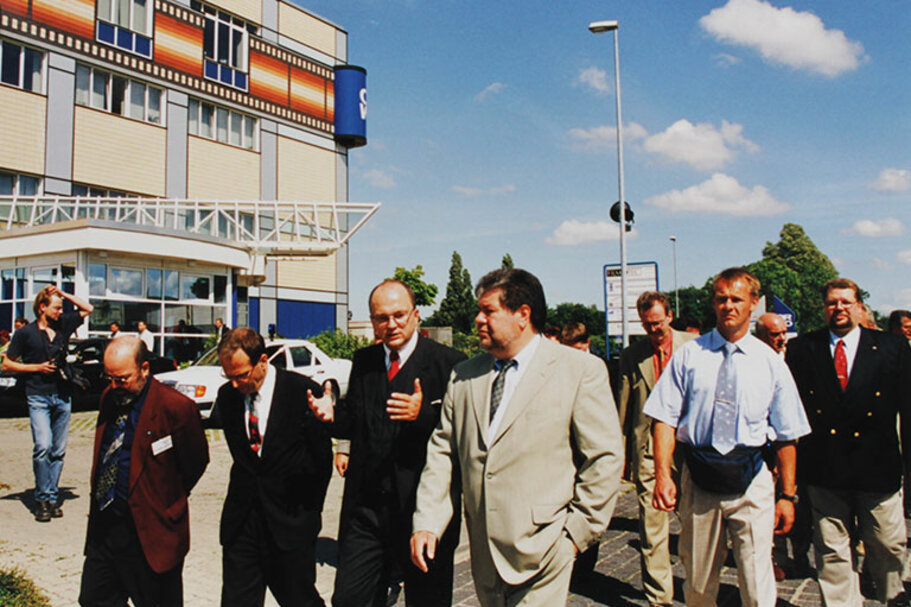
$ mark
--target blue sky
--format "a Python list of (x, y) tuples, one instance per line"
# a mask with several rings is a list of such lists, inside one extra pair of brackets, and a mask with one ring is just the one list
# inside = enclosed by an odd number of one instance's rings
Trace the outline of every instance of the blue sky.
[(870, 303), (879, 310), (911, 306), (911, 90), (909, 82), (911, 9), (905, 0), (859, 4), (842, 0), (731, 0), (672, 2), (490, 2), (435, 0), (311, 0), (302, 5), (348, 30), (350, 62), (368, 69), (368, 145), (350, 153), (350, 201), (383, 202), (380, 212), (353, 238), (350, 250), (350, 303), (356, 319), (366, 319), (369, 288), (400, 266), (422, 266), (444, 294), (452, 250), (459, 251), (474, 280), (498, 265), (504, 252), (543, 281), (550, 305), (569, 300), (603, 307), (602, 265), (619, 262), (617, 226), (608, 219), (608, 207), (617, 200), (613, 34), (592, 35), (586, 27), (592, 20), (619, 19), (626, 197), (635, 212), (636, 226), (627, 243), (629, 261), (657, 261), (661, 289), (673, 289), (671, 234), (677, 237), (679, 286), (699, 284), (722, 268), (758, 260), (766, 241), (777, 241), (783, 223), (798, 222), (843, 275), (855, 278), (871, 295)]

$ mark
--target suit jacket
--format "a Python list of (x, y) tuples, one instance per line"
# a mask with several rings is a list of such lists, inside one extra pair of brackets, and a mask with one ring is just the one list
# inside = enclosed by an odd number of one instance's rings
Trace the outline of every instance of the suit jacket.
[[(379, 343), (355, 352), (347, 397), (338, 407), (333, 431), (338, 437), (351, 439), (350, 460), (346, 476), (343, 511), (359, 505), (374, 505), (379, 491), (391, 491), (400, 512), (409, 518), (413, 511), (418, 481), (426, 459), (427, 442), (439, 419), (442, 400), (453, 365), (467, 358), (462, 353), (419, 336), (416, 348), (391, 382), (387, 378), (384, 348)], [(386, 410), (386, 401), (392, 392), (413, 393), (415, 378), (420, 378), (424, 401), (418, 416), (414, 421), (391, 421)]]
[[(902, 451), (908, 463), (911, 457), (911, 350), (904, 339), (888, 334), (861, 328), (860, 340), (846, 389), (842, 391), (838, 382), (829, 345), (828, 328), (797, 337), (787, 344), (786, 360), (793, 374), (813, 432), (799, 441), (797, 473), (800, 482), (832, 489), (891, 493), (902, 487)], [(901, 453), (896, 428), (896, 414), (901, 414)]]
[(220, 388), (215, 405), (221, 412), (225, 437), (233, 459), (228, 489), (221, 520), (220, 539), (222, 546), (232, 543), (250, 515), (262, 516), (279, 549), (289, 550), (313, 541), (320, 528), (320, 515), (332, 468), (331, 440), (322, 423), (315, 418), (307, 403), (307, 389), (320, 396), (323, 389), (307, 376), (271, 367), (269, 373), (278, 373), (260, 456), (250, 449), (244, 420), (245, 396), (227, 383)]
[[(620, 357), (620, 371), (619, 418), (625, 442), (626, 463), (629, 468), (631, 480), (636, 481), (639, 476), (639, 468), (642, 461), (652, 457), (651, 430), (651, 419), (643, 414), (642, 410), (649, 395), (657, 380), (655, 376), (651, 342), (647, 339), (641, 339), (622, 351)], [(672, 353), (677, 351), (683, 344), (697, 337), (695, 334), (672, 330)]]
[(470, 538), (473, 572), (486, 586), (495, 582), (498, 576), (508, 584), (522, 584), (548, 564), (565, 533), (582, 552), (607, 528), (615, 503), (622, 468), (622, 441), (606, 367), (597, 357), (542, 339), (509, 403), (496, 435), (488, 436), (490, 396), (494, 375), (492, 355), (484, 354), (456, 366), (443, 403), (440, 423), (430, 439), (426, 463), (419, 485), (413, 528), (441, 535), (453, 512), (449, 491), (454, 466), (460, 471), (466, 522)]
[[(208, 447), (196, 403), (153, 378), (149, 378), (149, 387), (135, 431), (134, 440), (130, 453), (129, 508), (145, 558), (155, 572), (163, 573), (181, 564), (189, 549), (189, 527), (188, 496), (209, 463)], [(101, 397), (93, 455), (92, 482), (93, 491), (105, 428), (116, 416), (107, 388)], [(92, 495), (87, 537), (98, 533), (98, 515)], [(152, 445), (169, 438), (172, 446), (155, 454)]]

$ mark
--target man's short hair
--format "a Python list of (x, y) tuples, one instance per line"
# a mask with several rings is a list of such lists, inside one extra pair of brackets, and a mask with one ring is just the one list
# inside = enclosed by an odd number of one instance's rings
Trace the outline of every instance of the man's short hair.
[(488, 273), (480, 279), (475, 291), (476, 297), (480, 298), (484, 293), (496, 289), (501, 289), (501, 304), (509, 310), (515, 312), (523, 305), (528, 305), (531, 311), (530, 319), (533, 328), (539, 333), (543, 331), (545, 327), (547, 310), (544, 290), (539, 280), (532, 274), (525, 270), (517, 268), (499, 268)]
[(584, 343), (589, 341), (589, 334), (586, 325), (580, 322), (569, 322), (563, 326), (560, 335), (559, 342), (565, 345), (570, 345), (578, 343)]
[(416, 301), (414, 293), (410, 286), (398, 279), (385, 279), (374, 287), (371, 291), (368, 297), (368, 309), (370, 309), (374, 293), (381, 287), (386, 285), (395, 284), (401, 286), (407, 293), (413, 309), (416, 307)]
[(45, 287), (35, 296), (33, 304), (33, 311), (36, 317), (40, 316), (40, 307), (49, 305), (52, 299), (51, 290), (54, 287), (48, 286)]
[(255, 365), (265, 352), (265, 343), (263, 338), (259, 333), (248, 327), (240, 327), (228, 331), (218, 346), (218, 354), (220, 359), (225, 358), (230, 358), (238, 349), (243, 350), (250, 360), (251, 364)]
[(889, 320), (889, 329), (891, 333), (901, 333), (902, 327), (902, 323), (904, 319), (911, 319), (911, 311), (902, 309), (897, 309), (890, 313)]
[(644, 313), (649, 311), (656, 303), (660, 303), (663, 307), (666, 314), (670, 314), (671, 308), (671, 302), (666, 294), (656, 291), (645, 291), (637, 298), (636, 306), (639, 313)]
[(852, 280), (847, 278), (840, 277), (827, 281), (822, 288), (822, 295), (824, 299), (828, 296), (829, 291), (833, 289), (849, 289), (854, 291), (855, 296), (857, 303), (863, 303), (860, 289), (856, 283)]
[(752, 297), (757, 298), (760, 296), (761, 284), (759, 280), (751, 273), (743, 267), (732, 267), (724, 270), (718, 274), (713, 278), (712, 289), (713, 293), (716, 291), (719, 283), (724, 282), (729, 284), (737, 280), (741, 280), (747, 283), (750, 288), (750, 293)]
[(675, 318), (671, 323), (672, 328), (679, 331), (686, 331), (691, 328), (695, 328), (700, 334), (702, 330), (702, 322), (697, 317), (690, 315), (682, 315)]
[(27, 318), (23, 317), (16, 317), (14, 320), (14, 324), (17, 323), (21, 324), (23, 326), (29, 324), (29, 320)]
[(149, 352), (144, 342), (141, 341), (138, 337), (130, 335), (124, 335), (111, 340), (105, 347), (105, 351), (113, 346), (113, 344), (130, 344), (133, 346), (132, 351), (135, 363), (137, 368), (141, 368), (143, 363), (147, 361)]

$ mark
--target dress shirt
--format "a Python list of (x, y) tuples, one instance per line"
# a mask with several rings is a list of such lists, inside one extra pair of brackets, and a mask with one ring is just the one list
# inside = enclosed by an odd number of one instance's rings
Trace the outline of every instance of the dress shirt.
[[(763, 342), (749, 334), (737, 341), (733, 359), (737, 382), (737, 397), (736, 446), (763, 446), (770, 435), (781, 441), (790, 441), (811, 432), (793, 377), (784, 361)], [(712, 417), (714, 408), (716, 379), (723, 360), (725, 339), (717, 331), (713, 331), (687, 343), (676, 352), (645, 404), (644, 413), (677, 429), (677, 440), (699, 447), (710, 445), (712, 440)]]
[(844, 336), (840, 337), (829, 331), (830, 343), (830, 353), (834, 362), (834, 357), (837, 343), (840, 339), (844, 342), (844, 346), (847, 363), (847, 375), (849, 379), (859, 344), (861, 329), (857, 326)]
[(148, 351), (152, 353), (154, 346), (154, 337), (150, 331), (147, 329), (141, 332), (140, 332), (138, 336), (141, 341), (145, 344)]
[[(399, 362), (399, 370), (403, 367), (415, 349), (418, 341), (418, 333), (416, 330), (409, 340), (398, 350)], [(387, 373), (391, 364), (390, 357), (391, 349), (383, 343), (383, 347), (385, 355), (385, 364)]]
[(652, 356), (654, 373), (655, 379), (659, 378), (663, 371), (666, 367), (673, 353), (673, 334), (671, 333), (665, 343), (661, 344), (656, 349), (653, 344), (652, 346), (653, 355)]
[[(271, 369), (271, 365), (267, 364), (265, 378), (258, 392), (259, 399), (256, 402), (256, 408), (259, 432), (262, 442), (258, 454), (261, 457), (264, 446), (268, 420), (276, 381), (276, 372)], [(249, 422), (250, 400), (254, 395), (246, 395), (244, 400), (245, 404), (244, 421), (244, 425), (247, 435), (249, 439)]]
[[(506, 371), (502, 398), (495, 414), (489, 425), (488, 432), (488, 439), (492, 439), (496, 434), (512, 396), (537, 349), (541, 339), (540, 334), (535, 334), (531, 341), (518, 353), (512, 358), (517, 364)], [(495, 371), (491, 377), (491, 381), (487, 392), (489, 401), (493, 383), (497, 375)]]

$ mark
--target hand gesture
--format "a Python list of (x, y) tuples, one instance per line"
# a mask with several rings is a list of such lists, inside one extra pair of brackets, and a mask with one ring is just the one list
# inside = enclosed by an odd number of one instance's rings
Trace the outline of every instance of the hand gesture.
[(677, 488), (672, 478), (668, 475), (656, 475), (655, 484), (652, 503), (655, 508), (662, 511), (672, 512), (675, 509), (677, 501)]
[(335, 398), (331, 381), (327, 380), (323, 385), (323, 396), (319, 398), (314, 397), (311, 390), (307, 390), (308, 405), (318, 420), (325, 422), (330, 422), (334, 421)]
[(56, 364), (52, 361), (48, 361), (36, 364), (36, 371), (42, 374), (48, 375), (53, 374), (57, 372), (57, 368)]
[(415, 379), (414, 384), (414, 393), (410, 395), (406, 393), (393, 392), (387, 402), (387, 412), (391, 420), (396, 421), (413, 421), (417, 418), (420, 411), (423, 398), (422, 388), (419, 379)]
[(411, 560), (422, 572), (427, 573), (429, 569), (428, 565), (425, 559), (425, 552), (427, 561), (435, 559), (435, 554), (438, 538), (432, 533), (428, 531), (417, 531), (412, 536), (410, 541), (411, 551)]

